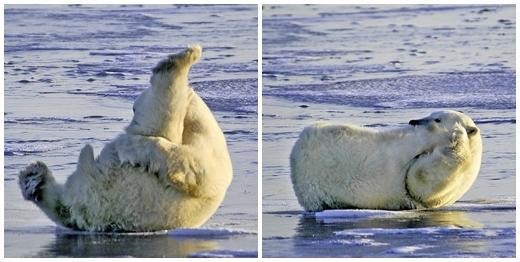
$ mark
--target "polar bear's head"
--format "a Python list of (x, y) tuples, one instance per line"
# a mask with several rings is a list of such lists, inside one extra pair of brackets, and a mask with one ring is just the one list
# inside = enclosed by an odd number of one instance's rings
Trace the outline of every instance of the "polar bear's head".
[(469, 137), (479, 136), (479, 130), (471, 118), (463, 113), (458, 111), (449, 110), (433, 112), (430, 116), (420, 119), (414, 120), (410, 120), (409, 123), (410, 125), (418, 127), (424, 127), (428, 130), (432, 132), (440, 132), (444, 131), (451, 132), (455, 130), (460, 129), (460, 131), (464, 131), (467, 135)]
[(457, 149), (457, 157), (461, 160), (477, 163), (479, 167), (482, 153), (482, 143), (480, 131), (471, 118), (462, 112), (450, 110), (433, 112), (430, 116), (420, 119), (410, 121), (409, 124), (413, 126), (418, 135), (424, 141), (424, 145), (419, 150), (419, 154), (429, 153), (437, 147), (441, 147), (446, 146), (454, 150)]
[(461, 112), (448, 110), (436, 112), (425, 118), (409, 121), (410, 125), (414, 126), (413, 130), (424, 144), (419, 150), (419, 154), (413, 158), (407, 172), (406, 187), (408, 194), (425, 207), (436, 207), (455, 202), (467, 191), (475, 180), (479, 171), (482, 157), (482, 143), (480, 131), (470, 117)]

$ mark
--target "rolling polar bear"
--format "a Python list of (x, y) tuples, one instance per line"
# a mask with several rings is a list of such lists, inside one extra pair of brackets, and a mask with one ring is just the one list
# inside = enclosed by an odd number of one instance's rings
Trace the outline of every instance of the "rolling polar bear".
[(480, 168), (482, 152), (482, 143), (479, 130), (470, 117), (458, 111), (440, 111), (422, 119), (410, 121), (408, 126), (389, 130), (378, 130), (350, 125), (337, 125), (317, 124), (304, 129), (292, 150), (290, 158), (292, 184), (299, 202), (306, 211), (320, 211), (326, 209), (356, 208), (397, 210), (433, 208), (451, 204), (460, 198), (470, 187), (476, 178)]
[(188, 74), (191, 67), (201, 56), (201, 46), (195, 45), (178, 54), (171, 55), (158, 63), (152, 71), (151, 86), (138, 97), (134, 104), (134, 116), (126, 131), (105, 146), (99, 155), (95, 160), (92, 146), (87, 145), (81, 150), (76, 171), (69, 177), (64, 185), (57, 184), (47, 166), (41, 162), (33, 163), (19, 173), (19, 182), (24, 198), (33, 202), (45, 212), (49, 218), (61, 225), (78, 230), (99, 231), (128, 232), (161, 230), (182, 227), (197, 227), (203, 224), (216, 210), (222, 201), (232, 178), (232, 167), (224, 136), (210, 110), (203, 101), (188, 84)]

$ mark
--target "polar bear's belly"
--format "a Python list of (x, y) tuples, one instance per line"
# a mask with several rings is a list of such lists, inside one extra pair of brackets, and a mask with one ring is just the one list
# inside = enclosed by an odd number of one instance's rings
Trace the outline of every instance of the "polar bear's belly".
[(67, 204), (71, 207), (71, 217), (78, 228), (82, 229), (100, 231), (139, 231), (152, 231), (184, 227), (196, 227), (201, 225), (214, 213), (218, 206), (218, 201), (191, 197), (177, 191), (172, 186), (166, 187), (156, 176), (134, 168), (126, 168), (110, 174), (104, 179), (90, 180), (91, 186), (80, 194), (70, 198), (72, 202)]

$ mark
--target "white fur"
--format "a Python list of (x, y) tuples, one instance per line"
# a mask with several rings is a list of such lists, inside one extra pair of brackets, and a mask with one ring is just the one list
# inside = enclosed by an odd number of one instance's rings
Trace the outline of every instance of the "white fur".
[(413, 120), (409, 126), (390, 130), (378, 130), (349, 125), (335, 125), (319, 124), (305, 128), (293, 148), (290, 158), (293, 187), (299, 202), (306, 210), (317, 211), (325, 209), (354, 208), (389, 209), (394, 210), (407, 209), (433, 208), (453, 203), (467, 191), (476, 178), (480, 167), (482, 151), (482, 143), (480, 133), (471, 118), (462, 113), (454, 111), (440, 111), (420, 120)]
[[(160, 62), (153, 70), (150, 87), (141, 94), (134, 104), (134, 117), (126, 131), (104, 147), (98, 158), (94, 159), (93, 148), (89, 145), (85, 146), (80, 153), (77, 169), (68, 179), (64, 186), (55, 183), (50, 172), (42, 162), (31, 165), (20, 173), (20, 184), (25, 198), (34, 202), (52, 219), (62, 225), (78, 229), (94, 231), (151, 231), (181, 227), (197, 227), (203, 224), (216, 210), (222, 201), (232, 178), (232, 167), (224, 136), (211, 112), (204, 102), (188, 85), (188, 73), (191, 65), (197, 61), (201, 54), (201, 46), (191, 46), (184, 52), (171, 56)], [(35, 176), (44, 177), (40, 190), (34, 190), (26, 184), (32, 185)], [(33, 192), (41, 192), (41, 199), (37, 199)]]

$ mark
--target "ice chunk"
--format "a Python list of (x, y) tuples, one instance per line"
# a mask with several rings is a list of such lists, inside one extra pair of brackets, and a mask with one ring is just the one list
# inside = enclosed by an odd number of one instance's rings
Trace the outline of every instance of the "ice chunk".
[(242, 235), (247, 235), (251, 234), (255, 235), (258, 233), (254, 231), (243, 230), (239, 229), (217, 228), (179, 228), (172, 230), (168, 231), (168, 235), (175, 237), (212, 237), (219, 236)]

